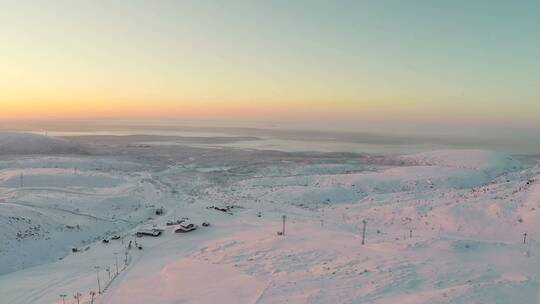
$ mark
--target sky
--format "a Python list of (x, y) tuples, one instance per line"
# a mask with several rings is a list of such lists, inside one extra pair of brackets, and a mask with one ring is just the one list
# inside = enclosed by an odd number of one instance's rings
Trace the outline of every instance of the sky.
[(328, 128), (337, 127), (355, 129), (384, 127), (389, 130), (405, 127), (421, 129), (430, 126), (444, 130), (455, 128), (507, 128), (513, 130), (538, 130), (540, 110), (540, 1), (300, 1), (190, 1), (40, 0), (12, 1), (0, 0), (0, 121), (32, 119), (165, 119), (217, 121), (249, 121)]

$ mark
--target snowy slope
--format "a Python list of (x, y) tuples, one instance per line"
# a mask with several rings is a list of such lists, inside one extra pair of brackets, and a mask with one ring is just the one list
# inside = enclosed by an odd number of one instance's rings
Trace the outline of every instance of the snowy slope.
[[(144, 206), (144, 195), (136, 187), (145, 176), (105, 171), (99, 168), (102, 160), (96, 160), (95, 169), (84, 169), (92, 164), (89, 158), (82, 162), (74, 158), (26, 157), (22, 163), (39, 165), (32, 168), (21, 166), (20, 160), (0, 162), (0, 229), (5, 233), (0, 234), (0, 274), (19, 270), (31, 266), (54, 261), (65, 257), (72, 247), (85, 247), (99, 238), (128, 228), (145, 219), (153, 213), (153, 209)], [(108, 162), (119, 167), (130, 167), (128, 162)], [(59, 168), (58, 164), (64, 164), (70, 167)], [(1, 168), (1, 166), (11, 164), (11, 168)], [(132, 164), (136, 169), (139, 165)]]
[(502, 171), (514, 169), (520, 166), (520, 163), (508, 155), (491, 151), (481, 150), (434, 150), (436, 151), (431, 151), (408, 155), (401, 156), (399, 158), (408, 162), (420, 165), (433, 166), (438, 166), (458, 168), (477, 169), (476, 170), (493, 168)]
[(23, 154), (72, 154), (83, 153), (84, 149), (79, 145), (64, 139), (28, 133), (10, 133), (0, 132), (0, 155), (9, 154), (14, 154), (18, 155)]
[[(224, 161), (220, 164), (167, 162), (167, 168), (145, 167), (143, 162), (109, 161), (107, 166), (97, 165), (104, 160), (88, 158), (56, 159), (37, 157), (0, 166), (0, 223), (6, 252), (0, 252), (4, 267), (17, 260), (15, 271), (0, 276), (0, 292), (7, 303), (62, 303), (59, 294), (67, 294), (66, 303), (73, 304), (75, 291), (83, 293), (83, 303), (89, 303), (89, 292), (97, 289), (96, 275), (107, 290), (95, 300), (99, 303), (353, 303), (538, 303), (540, 292), (540, 235), (540, 169), (539, 165), (525, 166), (505, 155), (485, 151), (445, 150), (399, 157), (404, 165), (369, 167), (344, 159), (340, 164), (325, 164), (306, 162), (290, 165), (277, 161), (243, 164)], [(156, 226), (165, 230), (159, 238), (138, 238), (143, 250), (125, 249), (137, 229)], [(212, 224), (187, 234), (177, 234), (165, 222), (184, 217), (197, 224), (207, 221)], [(48, 233), (29, 236), (19, 243), (12, 234), (36, 225)], [(119, 255), (121, 272), (111, 281), (104, 268), (114, 268)], [(101, 238), (120, 234), (125, 239), (103, 244)], [(16, 182), (21, 173), (28, 178), (28, 185), (19, 188)], [(206, 207), (237, 205), (228, 213)], [(282, 215), (287, 215), (285, 236), (276, 235), (282, 228)], [(164, 206), (165, 214), (157, 217), (153, 212), (156, 206)], [(90, 248), (80, 253), (68, 253), (72, 246)], [(80, 225), (80, 230), (65, 232), (66, 225)], [(366, 243), (362, 244), (363, 219), (366, 223)], [(35, 266), (21, 265), (22, 260)], [(25, 257), (23, 252), (36, 252)], [(525, 231), (529, 237), (523, 244)], [(127, 263), (121, 259), (127, 253)], [(98, 275), (94, 266), (100, 266)]]

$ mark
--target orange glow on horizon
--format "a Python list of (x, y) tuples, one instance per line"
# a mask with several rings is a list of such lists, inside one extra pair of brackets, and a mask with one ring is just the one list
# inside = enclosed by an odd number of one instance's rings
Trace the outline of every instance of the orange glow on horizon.
[(321, 106), (292, 103), (286, 106), (265, 101), (255, 102), (226, 102), (210, 101), (182, 102), (160, 101), (135, 101), (113, 100), (84, 101), (78, 100), (77, 102), (67, 101), (30, 101), (9, 103), (0, 101), (0, 119), (8, 120), (31, 119), (60, 119), (67, 118), (71, 119), (102, 118), (144, 118), (153, 117), (176, 118), (228, 118), (273, 117), (293, 117), (297, 115), (304, 115), (308, 112), (312, 114), (328, 113), (329, 109)]

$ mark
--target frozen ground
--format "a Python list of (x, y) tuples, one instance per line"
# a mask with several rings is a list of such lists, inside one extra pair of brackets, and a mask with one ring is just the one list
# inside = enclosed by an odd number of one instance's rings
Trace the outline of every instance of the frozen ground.
[[(37, 136), (39, 143), (23, 153), (3, 153), (0, 158), (0, 303), (62, 303), (61, 294), (66, 294), (66, 303), (76, 303), (73, 294), (81, 292), (81, 303), (90, 303), (90, 290), (97, 291), (97, 276), (104, 293), (96, 297), (95, 303), (475, 303), (540, 303), (540, 164), (536, 158), (515, 157), (483, 150), (438, 150), (393, 156), (342, 153), (271, 151), (227, 147), (228, 142), (251, 140), (244, 138), (154, 138), (94, 136), (59, 140)], [(206, 221), (212, 225), (179, 235), (165, 222), (184, 217), (199, 225)], [(157, 238), (132, 236), (138, 229), (153, 227), (164, 228), (163, 235)], [(143, 246), (142, 250), (125, 248), (134, 239)], [(211, 206), (236, 206), (227, 212), (206, 208)], [(192, 144), (214, 142), (222, 146), (204, 147)], [(285, 236), (280, 235), (283, 214), (286, 218)], [(362, 246), (362, 228), (366, 220), (366, 242)], [(105, 244), (101, 240), (115, 235), (122, 237)], [(22, 151), (12, 140), (9, 150)], [(165, 211), (162, 216), (154, 213), (161, 206)]]

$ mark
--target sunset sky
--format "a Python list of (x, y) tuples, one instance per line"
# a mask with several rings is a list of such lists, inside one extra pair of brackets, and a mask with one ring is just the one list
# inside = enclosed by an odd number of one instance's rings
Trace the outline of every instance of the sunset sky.
[(0, 1), (0, 121), (26, 119), (149, 118), (284, 121), (339, 123), (385, 122), (406, 123), (416, 122), (481, 125), (536, 126), (540, 118), (540, 1), (112, 1), (104, 0), (82, 1)]

